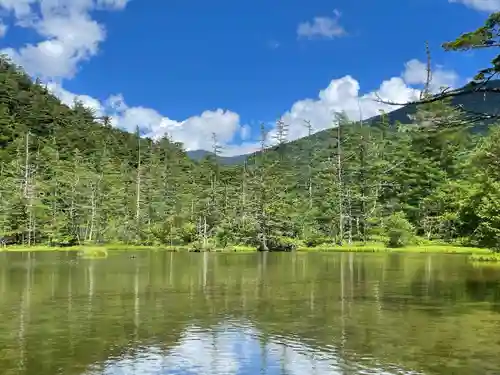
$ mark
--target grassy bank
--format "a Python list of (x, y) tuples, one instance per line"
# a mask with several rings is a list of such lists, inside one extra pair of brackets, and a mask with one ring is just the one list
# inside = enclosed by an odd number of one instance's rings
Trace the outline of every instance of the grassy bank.
[(479, 254), (477, 253), (473, 254), (469, 257), (470, 261), (477, 263), (482, 263), (486, 262), (491, 263), (496, 263), (500, 264), (500, 253), (488, 252), (490, 253), (484, 254)]
[(442, 244), (411, 245), (399, 248), (389, 248), (383, 243), (374, 243), (358, 244), (339, 246), (318, 246), (310, 248), (305, 247), (298, 250), (301, 251), (307, 251), (338, 252), (373, 253), (381, 252), (390, 253), (424, 253), (447, 254), (481, 254), (488, 255), (492, 253), (492, 250), (481, 248)]
[(156, 246), (113, 244), (106, 244), (104, 245), (81, 245), (66, 247), (60, 247), (43, 245), (27, 246), (16, 245), (0, 248), (0, 252), (4, 251), (7, 252), (51, 252), (55, 251), (64, 252), (70, 251), (81, 252), (86, 252), (94, 250), (119, 251), (125, 251), (151, 250), (174, 251), (189, 251), (189, 246)]
[[(489, 249), (442, 244), (413, 245), (401, 248), (389, 248), (383, 243), (374, 242), (365, 244), (359, 243), (348, 245), (338, 246), (327, 244), (313, 247), (299, 246), (296, 251), (303, 252), (345, 252), (368, 253), (428, 253), (451, 254), (460, 254), (471, 255), (471, 260), (478, 261), (500, 261), (500, 255), (494, 253)], [(187, 252), (194, 251), (192, 247), (188, 245), (180, 246), (146, 246), (115, 244), (107, 244), (105, 245), (85, 245), (69, 247), (53, 247), (40, 245), (28, 247), (24, 246), (9, 246), (4, 248), (0, 248), (0, 251), (15, 252), (24, 252), (28, 251), (41, 252), (46, 251), (73, 251), (85, 253), (90, 253), (101, 250), (108, 251), (132, 251), (147, 250), (164, 251)], [(236, 245), (213, 250), (215, 252), (248, 253), (257, 251), (257, 247)]]

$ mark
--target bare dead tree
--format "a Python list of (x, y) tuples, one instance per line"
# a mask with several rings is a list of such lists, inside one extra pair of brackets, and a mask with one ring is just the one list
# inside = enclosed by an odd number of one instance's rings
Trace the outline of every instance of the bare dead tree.
[[(307, 176), (307, 186), (308, 192), (309, 206), (309, 210), (311, 210), (313, 206), (313, 196), (312, 175), (312, 150), (310, 147), (308, 150), (308, 155)], [(305, 121), (305, 126), (307, 130), (308, 138), (309, 140), (310, 138), (313, 133), (313, 127), (310, 121), (306, 120)]]
[(342, 175), (343, 170), (342, 155), (341, 124), (338, 115), (336, 119), (337, 121), (337, 175), (338, 197), (338, 222), (339, 230), (338, 228), (339, 245), (343, 245), (344, 230), (343, 232), (344, 227), (343, 196), (343, 182)]
[(264, 124), (261, 124), (260, 131), (260, 157), (258, 169), (259, 182), (258, 187), (258, 213), (257, 218), (259, 231), (258, 236), (259, 244), (259, 251), (269, 251), (267, 240), (267, 218), (265, 209), (267, 204), (266, 183), (265, 175), (267, 167), (265, 157), (266, 159), (266, 144), (268, 133)]
[[(431, 91), (432, 76), (431, 59), (431, 55), (428, 42), (426, 42), (426, 81), (420, 95), (418, 100), (403, 102), (398, 102), (382, 99), (377, 92), (375, 101), (379, 103), (394, 106), (403, 106), (428, 104), (458, 97), (476, 94), (483, 93), (483, 100), (486, 100), (486, 94), (500, 94), (500, 87), (492, 87), (487, 85), (495, 75), (491, 75), (487, 78), (479, 82), (475, 80), (460, 88), (442, 87), (435, 95)], [(496, 111), (491, 113), (473, 111), (460, 104), (454, 106), (463, 112), (469, 122), (474, 122), (500, 118), (500, 111)]]
[(430, 95), (430, 85), (432, 81), (431, 57), (429, 45), (428, 41), (426, 41), (425, 45), (427, 61), (426, 70), (426, 81), (424, 87), (424, 88), (420, 94), (420, 100), (422, 100), (426, 98)]

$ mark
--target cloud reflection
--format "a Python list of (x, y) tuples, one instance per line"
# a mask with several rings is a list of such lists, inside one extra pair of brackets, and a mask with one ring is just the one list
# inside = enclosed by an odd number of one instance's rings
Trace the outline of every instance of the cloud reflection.
[(87, 371), (84, 375), (251, 375), (255, 374), (268, 375), (328, 375), (342, 374), (417, 375), (417, 372), (405, 371), (394, 366), (389, 369), (371, 367), (343, 359), (335, 348), (323, 348), (319, 350), (291, 338), (276, 336), (263, 338), (259, 331), (250, 325), (230, 322), (207, 329), (194, 325), (186, 329), (176, 346), (166, 351), (158, 346), (137, 347), (133, 354), (110, 360), (99, 369)]

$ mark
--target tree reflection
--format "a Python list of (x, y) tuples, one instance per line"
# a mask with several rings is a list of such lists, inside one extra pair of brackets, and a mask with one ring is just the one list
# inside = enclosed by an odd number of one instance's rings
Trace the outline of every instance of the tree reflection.
[(138, 373), (168, 374), (172, 366), (181, 366), (186, 375), (191, 370), (209, 374), (240, 373), (284, 374), (325, 373), (333, 368), (337, 373), (354, 374), (364, 369), (397, 373), (403, 369), (427, 373), (467, 375), (499, 370), (498, 345), (492, 338), (500, 332), (498, 271), (472, 267), (462, 256), (357, 254), (178, 254), (160, 253), (139, 253), (134, 260), (126, 254), (115, 254), (104, 260), (72, 260), (70, 254), (57, 261), (56, 254), (5, 254), (0, 265), (0, 287), (3, 291), (0, 309), (4, 318), (0, 324), (0, 373), (29, 375), (50, 374), (116, 374), (118, 368)]

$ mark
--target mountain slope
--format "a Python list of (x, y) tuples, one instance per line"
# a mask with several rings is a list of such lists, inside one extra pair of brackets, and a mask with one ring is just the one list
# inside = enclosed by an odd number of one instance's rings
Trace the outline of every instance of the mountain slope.
[[(245, 154), (239, 155), (229, 157), (219, 156), (217, 157), (219, 164), (224, 165), (233, 165), (242, 163), (252, 154)], [(200, 161), (206, 158), (211, 157), (216, 157), (212, 152), (200, 149), (200, 150), (187, 151), (186, 153), (189, 158), (195, 161)]]
[[(453, 98), (452, 105), (457, 106), (462, 106), (466, 110), (481, 113), (493, 113), (500, 112), (500, 95), (479, 93), (469, 94)], [(405, 124), (411, 123), (411, 115), (415, 114), (416, 110), (416, 105), (407, 105), (390, 112), (385, 115), (389, 124), (394, 124), (398, 122)], [(227, 157), (219, 156), (219, 162), (224, 165), (232, 165), (239, 164), (243, 162), (253, 155), (253, 153)], [(212, 153), (204, 150), (187, 151), (187, 155), (194, 160), (200, 160)], [(329, 131), (328, 129), (315, 133), (311, 137), (315, 140), (325, 137)], [(381, 121), (382, 116), (378, 115), (363, 121), (369, 124), (375, 124)], [(500, 80), (493, 80), (488, 83), (488, 87), (496, 88), (500, 88)], [(309, 141), (307, 136), (293, 141), (289, 143), (300, 143)], [(475, 129), (481, 129), (486, 124), (494, 122), (490, 120), (478, 125)]]
[[(478, 144), (463, 120), (456, 121), (457, 112), (440, 102), (418, 110), (423, 126), (400, 132), (389, 126), (362, 126), (355, 124), (325, 131), (273, 148), (255, 163), (221, 167), (208, 158), (194, 163), (180, 147), (166, 138), (154, 141), (95, 122), (90, 111), (78, 104), (70, 109), (22, 72), (0, 60), (0, 239), (10, 244), (54, 244), (117, 243), (168, 246), (187, 244), (198, 250), (231, 245), (252, 245), (264, 250), (289, 251), (299, 245), (366, 240), (383, 234), (386, 223), (431, 238), (454, 240), (467, 237), (482, 246), (498, 247), (498, 192), (481, 181), (500, 181), (498, 170), (500, 129), (495, 129)], [(407, 108), (392, 113), (391, 118), (406, 121)], [(476, 97), (475, 108), (491, 108), (495, 105)], [(340, 129), (342, 148), (338, 149), (335, 137)], [(438, 117), (444, 119), (437, 127), (432, 121)]]
[(157, 142), (96, 122), (91, 111), (77, 103), (71, 108), (63, 104), (43, 86), (36, 84), (19, 68), (0, 57), (0, 238), (5, 242), (31, 245), (36, 243), (69, 244), (109, 240), (129, 242), (152, 238), (148, 225), (153, 222), (164, 223), (175, 214), (179, 217), (193, 207), (197, 200), (189, 197), (195, 193), (192, 184), (194, 164), (179, 146), (165, 138)]

